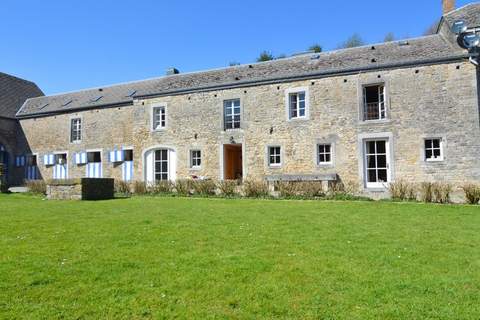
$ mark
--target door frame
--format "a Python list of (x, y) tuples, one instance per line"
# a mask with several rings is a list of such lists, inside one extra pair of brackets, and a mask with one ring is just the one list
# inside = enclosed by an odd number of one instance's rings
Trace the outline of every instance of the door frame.
[[(381, 133), (370, 133), (362, 134), (358, 135), (358, 143), (357, 147), (359, 166), (359, 176), (361, 179), (364, 189), (371, 191), (387, 191), (389, 184), (395, 180), (395, 169), (394, 144), (393, 133), (389, 132), (383, 132)], [(367, 141), (377, 141), (379, 140), (385, 140), (386, 144), (387, 162), (389, 166), (387, 173), (388, 182), (384, 183), (367, 183), (366, 144)]]
[(220, 166), (219, 165), (220, 172), (219, 176), (220, 180), (224, 180), (225, 176), (225, 146), (232, 145), (237, 145), (241, 147), (242, 151), (242, 179), (244, 180), (246, 176), (245, 153), (245, 144), (242, 142), (238, 143), (224, 143), (220, 144), (219, 148)]

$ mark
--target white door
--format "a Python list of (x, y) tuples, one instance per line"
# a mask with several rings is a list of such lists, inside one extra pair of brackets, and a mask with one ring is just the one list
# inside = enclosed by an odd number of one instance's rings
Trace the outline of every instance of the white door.
[(365, 159), (365, 172), (366, 188), (386, 188), (391, 176), (390, 167), (390, 158), (389, 143), (388, 139), (377, 139), (373, 140), (369, 140), (365, 141), (364, 149)]
[(146, 182), (150, 183), (154, 183), (158, 181), (175, 181), (176, 177), (176, 154), (174, 150), (170, 149), (156, 149), (148, 151), (145, 155), (145, 178)]
[(55, 154), (54, 159), (55, 163), (53, 167), (53, 179), (67, 179), (68, 177), (68, 169), (67, 154)]

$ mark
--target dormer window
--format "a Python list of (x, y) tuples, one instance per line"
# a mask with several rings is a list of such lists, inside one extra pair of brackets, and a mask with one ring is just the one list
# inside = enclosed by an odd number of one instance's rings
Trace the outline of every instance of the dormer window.
[(368, 121), (381, 120), (386, 119), (387, 113), (386, 114), (385, 97), (385, 85), (373, 85), (371, 86), (365, 86), (363, 89), (364, 106), (363, 107), (363, 121)]

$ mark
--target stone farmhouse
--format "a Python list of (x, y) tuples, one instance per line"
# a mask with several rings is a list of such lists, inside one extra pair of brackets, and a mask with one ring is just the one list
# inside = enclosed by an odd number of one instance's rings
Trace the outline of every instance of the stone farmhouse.
[[(19, 124), (16, 114), (19, 109), (28, 98), (43, 96), (43, 93), (36, 84), (4, 73), (0, 73), (0, 163), (5, 170), (10, 183), (20, 182), (25, 178), (29, 177), (23, 168), (15, 166), (15, 155), (30, 154), (28, 147), (28, 143), (25, 138)], [(34, 177), (32, 174), (30, 177)]]
[(128, 181), (139, 180), (149, 182), (194, 177), (221, 179), (305, 179), (358, 181), (366, 193), (384, 192), (390, 182), (400, 179), (415, 181), (444, 181), (461, 184), (467, 180), (480, 182), (479, 72), (468, 51), (459, 46), (451, 28), (455, 20), (462, 19), (471, 27), (480, 26), (480, 3), (471, 4), (455, 10), (453, 0), (443, 0), (444, 14), (434, 35), (321, 53), (308, 53), (272, 61), (183, 74), (172, 68), (165, 77), (54, 95), (31, 98), (26, 101), (16, 115), (25, 138), (26, 148), (17, 148), (16, 161), (17, 169), (24, 170), (26, 179), (34, 164), (39, 178), (111, 177)]

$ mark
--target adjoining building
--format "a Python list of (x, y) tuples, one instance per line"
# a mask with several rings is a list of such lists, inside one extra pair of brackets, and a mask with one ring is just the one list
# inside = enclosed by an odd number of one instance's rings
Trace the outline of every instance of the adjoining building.
[(366, 192), (384, 192), (390, 182), (400, 179), (415, 181), (444, 181), (460, 184), (467, 180), (480, 182), (480, 136), (478, 68), (469, 61), (469, 53), (459, 46), (451, 29), (453, 22), (463, 18), (471, 27), (480, 26), (480, 4), (474, 3), (453, 11), (453, 1), (443, 1), (445, 13), (435, 35), (322, 53), (311, 53), (273, 61), (199, 72), (182, 74), (172, 68), (165, 77), (55, 95), (28, 99), (17, 114), (30, 153), (16, 155), (36, 159), (40, 176), (44, 178), (111, 177), (124, 180), (139, 180), (151, 182), (197, 176), (217, 179), (262, 178), (274, 176), (300, 176), (337, 177), (342, 180), (358, 181)]
[[(35, 83), (9, 75), (4, 73), (0, 73), (0, 162), (5, 171), (8, 183), (20, 183), (26, 176), (22, 167), (27, 163), (16, 163), (15, 155), (22, 154), (26, 154), (31, 153), (22, 131), (20, 128), (18, 119), (16, 117), (16, 113), (27, 99), (32, 97), (43, 96), (43, 92), (39, 89)], [(32, 174), (31, 178), (35, 177)]]

